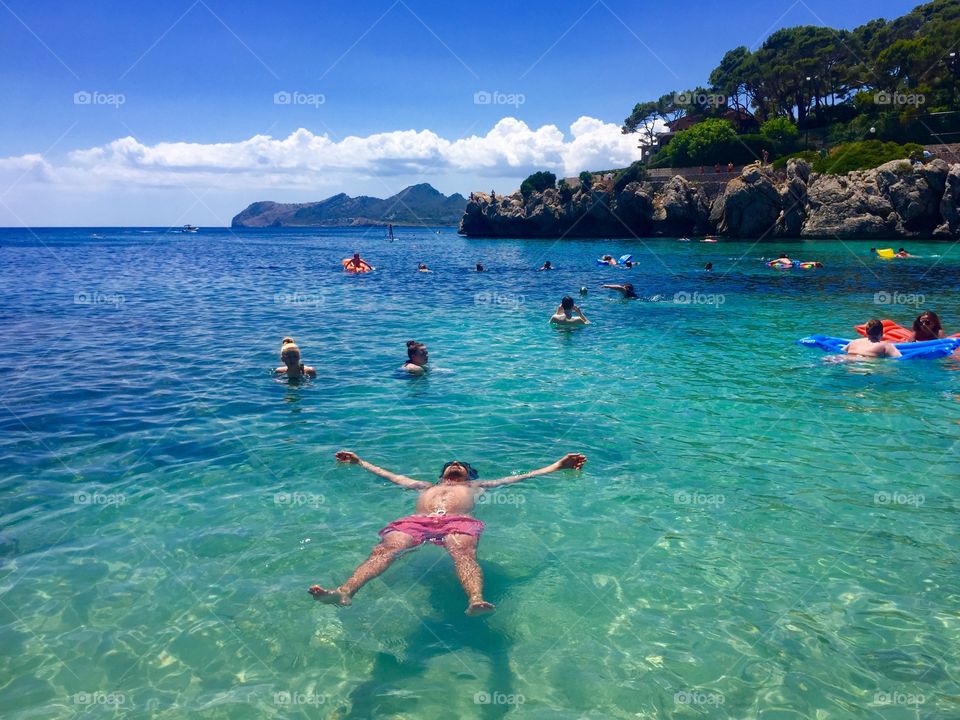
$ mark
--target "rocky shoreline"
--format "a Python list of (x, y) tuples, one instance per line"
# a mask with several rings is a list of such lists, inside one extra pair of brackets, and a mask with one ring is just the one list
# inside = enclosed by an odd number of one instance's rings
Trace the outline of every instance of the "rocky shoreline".
[(949, 164), (939, 159), (915, 167), (906, 159), (890, 162), (874, 169), (839, 175), (813, 173), (805, 160), (799, 159), (788, 162), (785, 177), (778, 177), (770, 167), (746, 166), (711, 203), (696, 183), (677, 174), (658, 189), (650, 182), (631, 182), (617, 192), (601, 183), (571, 191), (564, 201), (560, 189), (552, 188), (523, 197), (519, 191), (506, 197), (472, 192), (460, 224), (460, 233), (469, 237), (668, 237), (711, 234), (733, 238), (756, 239), (807, 238), (874, 239), (960, 239), (960, 163)]

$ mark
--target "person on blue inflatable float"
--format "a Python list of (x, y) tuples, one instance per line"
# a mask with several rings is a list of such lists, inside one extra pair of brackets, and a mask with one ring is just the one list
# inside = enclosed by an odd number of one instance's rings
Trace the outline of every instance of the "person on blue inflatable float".
[(882, 339), (883, 333), (883, 325), (879, 319), (870, 319), (866, 325), (867, 336), (851, 341), (844, 349), (845, 354), (863, 357), (876, 358), (885, 357), (896, 358), (901, 357), (901, 353), (893, 343)]

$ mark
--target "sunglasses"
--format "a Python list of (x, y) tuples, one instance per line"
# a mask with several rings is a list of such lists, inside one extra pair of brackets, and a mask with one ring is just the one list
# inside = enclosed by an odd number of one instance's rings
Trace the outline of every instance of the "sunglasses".
[(468, 463), (457, 461), (452, 461), (445, 464), (441, 470), (440, 477), (442, 477), (450, 466), (456, 464), (463, 466), (467, 471), (469, 479), (474, 480), (478, 478), (478, 472)]
[(921, 325), (933, 325), (933, 321), (932, 320), (928, 318), (924, 318), (919, 321)]

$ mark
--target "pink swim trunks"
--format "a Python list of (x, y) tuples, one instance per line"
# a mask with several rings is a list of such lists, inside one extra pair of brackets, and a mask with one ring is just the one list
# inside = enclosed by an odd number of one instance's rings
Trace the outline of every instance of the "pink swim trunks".
[(484, 523), (472, 517), (460, 515), (411, 515), (391, 522), (378, 533), (382, 539), (386, 533), (394, 531), (402, 532), (412, 537), (418, 545), (428, 541), (438, 545), (442, 545), (447, 534), (464, 534), (479, 538), (484, 530)]

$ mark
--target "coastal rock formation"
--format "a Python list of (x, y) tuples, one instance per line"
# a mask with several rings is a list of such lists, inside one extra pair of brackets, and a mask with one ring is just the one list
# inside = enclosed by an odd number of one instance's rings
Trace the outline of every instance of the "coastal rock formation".
[(813, 176), (808, 187), (807, 218), (799, 234), (803, 237), (875, 238), (894, 237), (928, 237), (943, 220), (940, 208), (950, 167), (939, 159), (921, 167), (913, 167), (908, 160), (892, 161), (872, 170), (849, 173), (844, 176), (825, 175)]
[(940, 204), (940, 214), (944, 222), (934, 230), (934, 235), (940, 237), (960, 237), (960, 164), (955, 164), (950, 167), (945, 180), (945, 189)]
[(653, 221), (656, 235), (681, 236), (708, 232), (708, 225), (710, 210), (700, 191), (681, 176), (675, 176), (663, 186), (654, 204)]
[(598, 236), (621, 237), (642, 233), (647, 235), (652, 226), (653, 206), (653, 193), (635, 181), (627, 185), (620, 193), (614, 194), (603, 188), (580, 188), (566, 191), (567, 195), (554, 188), (532, 193), (526, 199), (518, 192), (508, 196), (472, 193), (460, 223), (460, 233), (474, 237), (591, 237)]
[(627, 227), (633, 229), (636, 234), (641, 236), (652, 234), (652, 221), (654, 213), (655, 194), (649, 186), (636, 181), (625, 185), (618, 198), (618, 215)]
[(461, 220), (460, 231), (467, 236), (508, 237), (592, 237), (669, 236), (714, 233), (728, 237), (770, 239), (803, 237), (807, 238), (880, 239), (936, 237), (960, 238), (960, 164), (950, 165), (939, 159), (917, 166), (906, 159), (890, 162), (871, 170), (835, 175), (813, 173), (805, 159), (790, 159), (783, 175), (756, 164), (745, 167), (739, 176), (729, 181), (711, 205), (698, 182), (677, 175), (656, 188), (652, 182), (630, 182), (620, 189), (600, 183), (591, 188), (553, 188), (524, 197), (520, 193), (492, 198), (482, 193), (473, 193)]
[(806, 160), (800, 159), (791, 159), (787, 164), (787, 180), (780, 192), (780, 204), (782, 209), (777, 219), (775, 234), (780, 237), (799, 237), (802, 227), (807, 215), (806, 211), (808, 200), (807, 185), (810, 175), (810, 167)]
[(710, 221), (718, 234), (734, 237), (757, 238), (772, 234), (782, 209), (782, 203), (780, 193), (771, 180), (757, 165), (751, 165), (744, 168), (739, 178), (731, 180), (722, 194), (715, 200), (710, 216)]
[(845, 176), (812, 174), (808, 187), (807, 218), (800, 231), (800, 237), (879, 238), (893, 236), (896, 228), (896, 216), (888, 199), (883, 196), (875, 182), (870, 182), (860, 173), (851, 173)]

